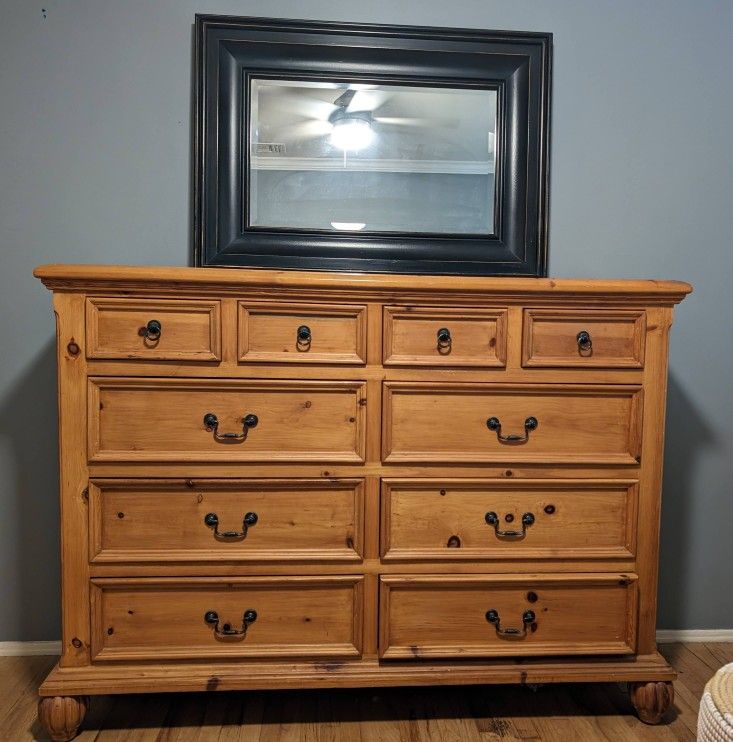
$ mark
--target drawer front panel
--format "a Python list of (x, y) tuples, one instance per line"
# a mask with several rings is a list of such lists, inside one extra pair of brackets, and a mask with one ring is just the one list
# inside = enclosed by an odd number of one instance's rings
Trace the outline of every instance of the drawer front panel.
[(637, 464), (640, 453), (642, 388), (629, 385), (539, 385), (439, 384), (412, 382), (385, 382), (384, 387), (383, 460), (387, 462), (503, 462)]
[(214, 301), (105, 298), (88, 298), (86, 304), (86, 318), (87, 354), (90, 359), (130, 359), (190, 361), (221, 361), (220, 301)]
[(107, 480), (91, 480), (89, 490), (90, 514), (90, 553), (94, 563), (146, 562), (299, 561), (357, 561), (361, 560), (363, 537), (363, 479), (324, 481), (316, 480)]
[(624, 575), (574, 576), (561, 577), (532, 575), (522, 578), (491, 576), (449, 576), (381, 576), (380, 581), (380, 655), (388, 659), (601, 654), (630, 654), (635, 648), (635, 617), (636, 581)]
[(646, 323), (644, 311), (577, 311), (525, 309), (523, 324), (523, 367), (586, 367), (643, 368)]
[(328, 577), (255, 577), (218, 580), (204, 578), (92, 579), (92, 656), (94, 660), (143, 660), (266, 657), (358, 657), (361, 651), (362, 623), (362, 576), (332, 576)]
[(503, 367), (506, 363), (506, 339), (507, 311), (502, 309), (440, 308), (413, 306), (384, 307), (384, 365), (470, 366)]
[(365, 383), (353, 381), (256, 381), (172, 379), (91, 378), (89, 382), (89, 453), (91, 461), (259, 461), (362, 462), (364, 449), (364, 423)]
[(390, 479), (382, 481), (382, 518), (381, 551), (384, 560), (407, 560), (554, 559), (632, 558), (635, 551), (635, 528), (637, 504), (637, 483), (632, 481), (606, 480), (537, 480), (533, 481)]
[(358, 305), (331, 305), (265, 302), (243, 302), (239, 303), (238, 355), (241, 362), (314, 363), (366, 364), (366, 307)]

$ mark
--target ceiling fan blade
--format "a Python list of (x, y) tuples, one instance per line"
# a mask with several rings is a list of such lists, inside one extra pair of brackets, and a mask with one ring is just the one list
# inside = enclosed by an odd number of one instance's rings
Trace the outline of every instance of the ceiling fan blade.
[(325, 136), (331, 132), (332, 126), (328, 121), (312, 120), (288, 125), (276, 128), (273, 133), (275, 139), (280, 139), (304, 141)]
[(334, 105), (340, 107), (347, 108), (356, 94), (358, 90), (351, 88), (345, 90), (341, 95), (334, 100)]
[(459, 119), (455, 118), (440, 117), (430, 118), (408, 117), (375, 117), (373, 120), (383, 125), (400, 126), (407, 126), (428, 128), (434, 128), (437, 126), (443, 128), (457, 128), (459, 124)]
[(387, 90), (374, 88), (370, 89), (356, 89), (356, 94), (347, 108), (348, 112), (375, 112), (394, 96), (393, 92)]

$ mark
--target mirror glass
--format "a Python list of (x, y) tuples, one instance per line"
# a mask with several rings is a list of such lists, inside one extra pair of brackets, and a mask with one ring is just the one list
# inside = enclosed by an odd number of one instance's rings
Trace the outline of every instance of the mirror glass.
[(350, 232), (378, 232), (492, 235), (494, 230), (497, 99), (496, 90), (253, 78), (250, 83), (248, 226)]

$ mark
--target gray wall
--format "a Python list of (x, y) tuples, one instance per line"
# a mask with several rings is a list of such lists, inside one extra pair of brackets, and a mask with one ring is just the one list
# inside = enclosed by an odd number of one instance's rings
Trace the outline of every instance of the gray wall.
[(560, 0), (358, 1), (186, 0), (3, 0), (0, 27), (0, 512), (0, 640), (38, 640), (58, 638), (57, 477), (54, 330), (49, 294), (30, 276), (34, 265), (47, 262), (186, 264), (189, 260), (189, 128), (192, 19), (195, 11), (363, 21), (552, 31), (555, 35), (551, 208), (551, 275), (558, 276), (680, 278), (695, 283), (696, 293), (680, 307), (672, 338), (659, 622), (662, 628), (733, 628), (733, 533), (733, 416), (730, 278), (733, 261), (730, 220), (733, 215), (733, 103), (729, 39), (733, 30), (733, 3), (704, 0)]

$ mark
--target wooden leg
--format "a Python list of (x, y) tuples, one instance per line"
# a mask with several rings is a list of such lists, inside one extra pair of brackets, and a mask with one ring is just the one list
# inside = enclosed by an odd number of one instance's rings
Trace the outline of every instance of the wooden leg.
[(89, 705), (89, 696), (55, 696), (40, 698), (38, 706), (38, 719), (48, 733), (53, 742), (68, 742), (74, 738), (78, 728), (85, 716)]
[(632, 702), (640, 719), (646, 724), (658, 724), (663, 716), (674, 701), (674, 688), (672, 682), (666, 681), (653, 681), (651, 682), (639, 682), (629, 683), (629, 691)]

